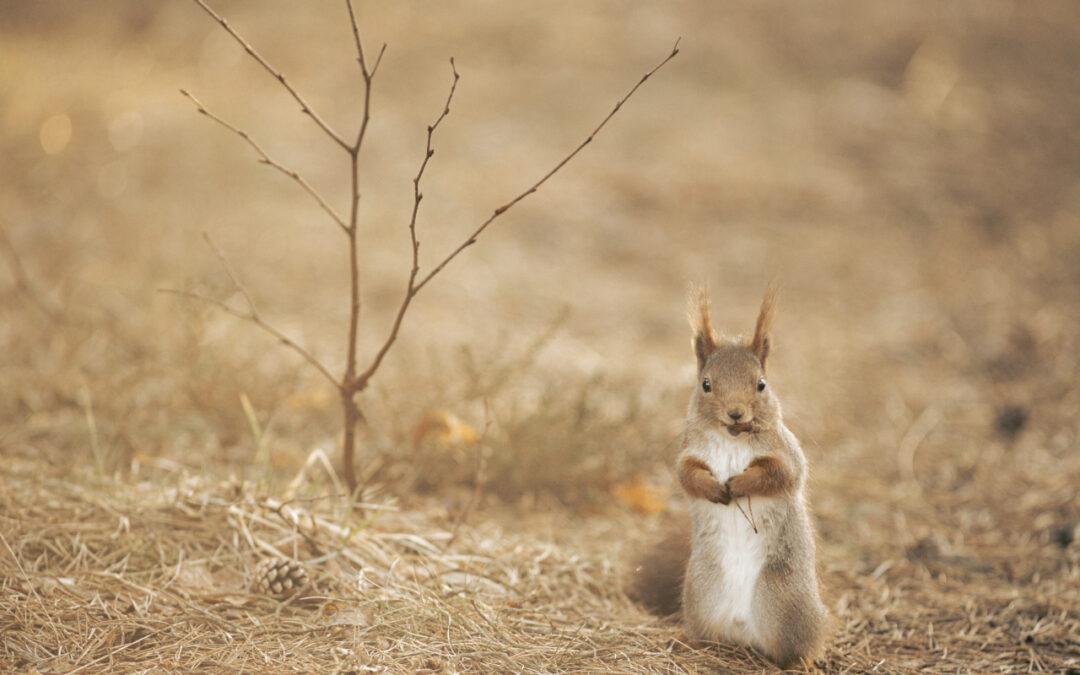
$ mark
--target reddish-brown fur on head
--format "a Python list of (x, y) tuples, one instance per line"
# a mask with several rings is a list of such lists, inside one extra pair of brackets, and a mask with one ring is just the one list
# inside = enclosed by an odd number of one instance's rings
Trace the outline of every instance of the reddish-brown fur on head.
[(766, 366), (767, 359), (772, 347), (772, 338), (771, 333), (778, 293), (777, 288), (771, 285), (767, 290), (763, 300), (755, 326), (755, 331), (750, 343), (751, 350), (758, 359), (764, 372)]
[(725, 427), (733, 435), (772, 428), (779, 414), (779, 405), (768, 386), (758, 392), (759, 383), (764, 382), (767, 361), (772, 345), (771, 330), (776, 302), (776, 293), (773, 287), (767, 291), (758, 316), (753, 337), (748, 341), (719, 339), (713, 329), (708, 291), (703, 288), (693, 288), (690, 297), (690, 321), (694, 334), (692, 342), (698, 364), (698, 382), (691, 403), (691, 410), (700, 421), (711, 427)]
[(698, 360), (699, 372), (703, 366), (708, 355), (715, 350), (718, 340), (711, 323), (710, 302), (707, 286), (692, 286), (688, 298), (688, 318), (694, 333), (692, 344)]

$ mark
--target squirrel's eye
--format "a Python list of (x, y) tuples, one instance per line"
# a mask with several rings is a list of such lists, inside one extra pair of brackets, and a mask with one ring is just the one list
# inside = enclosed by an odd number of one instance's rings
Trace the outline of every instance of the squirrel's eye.
[(764, 378), (758, 380), (757, 387), (757, 391), (761, 392), (762, 391), (766, 388), (766, 384)]
[(705, 393), (711, 393), (711, 384), (709, 378), (704, 378), (702, 384), (702, 388)]

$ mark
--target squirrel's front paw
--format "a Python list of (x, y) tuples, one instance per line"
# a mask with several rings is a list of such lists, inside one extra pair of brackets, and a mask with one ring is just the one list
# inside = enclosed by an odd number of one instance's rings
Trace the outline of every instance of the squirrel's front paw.
[(716, 482), (714, 494), (709, 496), (709, 501), (727, 506), (731, 501), (732, 497), (730, 488), (728, 484)]
[(747, 495), (746, 484), (746, 477), (741, 473), (730, 478), (725, 482), (725, 486), (727, 489), (727, 493), (731, 499), (738, 499)]

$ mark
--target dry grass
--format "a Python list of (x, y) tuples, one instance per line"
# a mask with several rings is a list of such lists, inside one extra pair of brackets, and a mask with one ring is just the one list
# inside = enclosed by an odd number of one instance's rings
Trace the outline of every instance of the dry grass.
[[(421, 264), (438, 260), (495, 207), (542, 175), (680, 34), (683, 51), (575, 166), (504, 222), (416, 303), (364, 404), (360, 465), (374, 507), (350, 508), (327, 472), (314, 467), (277, 509), (315, 447), (334, 454), (340, 423), (332, 391), (298, 360), (226, 316), (159, 297), (154, 289), (175, 285), (225, 299), (231, 291), (197, 236), (205, 228), (228, 254), (264, 313), (337, 372), (336, 347), (347, 323), (346, 270), (317, 206), (256, 165), (234, 138), (202, 124), (176, 90), (188, 86), (224, 117), (244, 122), (275, 157), (287, 158), (333, 200), (348, 195), (305, 119), (188, 3), (115, 2), (115, 11), (12, 2), (0, 9), (0, 460), (0, 672), (254, 671), (759, 672), (770, 666), (740, 649), (688, 650), (676, 626), (643, 614), (620, 593), (620, 568), (667, 516), (639, 516), (612, 497), (612, 486), (638, 474), (664, 494), (693, 366), (682, 312), (687, 279), (711, 281), (721, 331), (747, 330), (768, 279), (782, 282), (772, 381), (813, 465), (810, 490), (836, 635), (820, 665), (828, 672), (1057, 672), (1080, 670), (1080, 288), (1078, 12), (1071, 2), (797, 6), (782, 4), (563, 2), (358, 6), (366, 41), (387, 43), (362, 175), (363, 352), (377, 349), (405, 288), (411, 184), (431, 117), (445, 98), (446, 58), (453, 55), (463, 79), (426, 178)], [(223, 3), (221, 9), (333, 122), (350, 119), (358, 100), (345, 17), (271, 0)], [(282, 604), (249, 592), (248, 575), (271, 550), (306, 562), (315, 596)], [(450, 410), (481, 437), (475, 445), (416, 439), (415, 428), (431, 410)]]
[[(565, 671), (619, 669), (640, 672), (667, 672), (713, 660), (708, 655), (687, 653), (676, 661), (669, 630), (634, 612), (619, 591), (617, 576), (608, 556), (584, 555), (493, 526), (471, 528), (447, 549), (451, 534), (415, 512), (406, 515), (387, 505), (361, 505), (366, 514), (354, 516), (340, 497), (302, 497), (290, 502), (256, 497), (240, 484), (209, 485), (175, 472), (165, 462), (122, 491), (90, 481), (77, 484), (41, 476), (36, 462), (15, 458), (2, 493), (4, 647), (0, 663), (5, 671), (67, 672), (198, 671), (323, 672)], [(251, 574), (258, 559), (279, 554), (306, 562), (314, 583), (300, 596), (283, 604), (249, 592)]]
[[(618, 547), (600, 546), (634, 519), (618, 514), (560, 537), (577, 543), (577, 547), (536, 535), (547, 527), (505, 529), (492, 523), (451, 532), (445, 513), (400, 512), (390, 504), (349, 507), (327, 481), (298, 481), (299, 496), (287, 501), (261, 496), (258, 486), (227, 481), (215, 484), (190, 476), (170, 462), (155, 462), (122, 487), (92, 479), (73, 482), (48, 475), (34, 459), (12, 455), (0, 497), (3, 642), (0, 665), (7, 672), (145, 672), (149, 670), (219, 672), (601, 672), (658, 673), (770, 669), (758, 657), (738, 649), (691, 650), (680, 642), (677, 627), (646, 617), (620, 593)], [(983, 559), (944, 554), (932, 544), (921, 544), (867, 571), (829, 553), (826, 578), (838, 617), (838, 635), (819, 665), (829, 672), (957, 672), (1061, 672), (1076, 660), (1078, 630), (1075, 550), (1042, 578), (1017, 585)], [(251, 574), (258, 560), (276, 555), (304, 561), (314, 582), (303, 594), (283, 604), (250, 591)], [(1062, 564), (1070, 570), (1072, 584), (1059, 585)], [(1047, 561), (1061, 542), (1046, 542)], [(577, 539), (594, 535), (592, 546)]]

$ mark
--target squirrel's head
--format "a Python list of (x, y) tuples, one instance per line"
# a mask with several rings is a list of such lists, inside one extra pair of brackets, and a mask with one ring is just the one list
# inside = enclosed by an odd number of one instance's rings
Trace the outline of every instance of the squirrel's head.
[(698, 381), (690, 405), (691, 415), (706, 426), (716, 429), (723, 427), (734, 437), (742, 433), (754, 433), (773, 428), (779, 416), (779, 405), (766, 380), (766, 367), (772, 344), (771, 329), (777, 292), (771, 287), (766, 294), (758, 316), (753, 336), (750, 340), (718, 338), (711, 325), (710, 304), (707, 290), (701, 289), (691, 293), (689, 318), (694, 334), (692, 342), (698, 365)]

